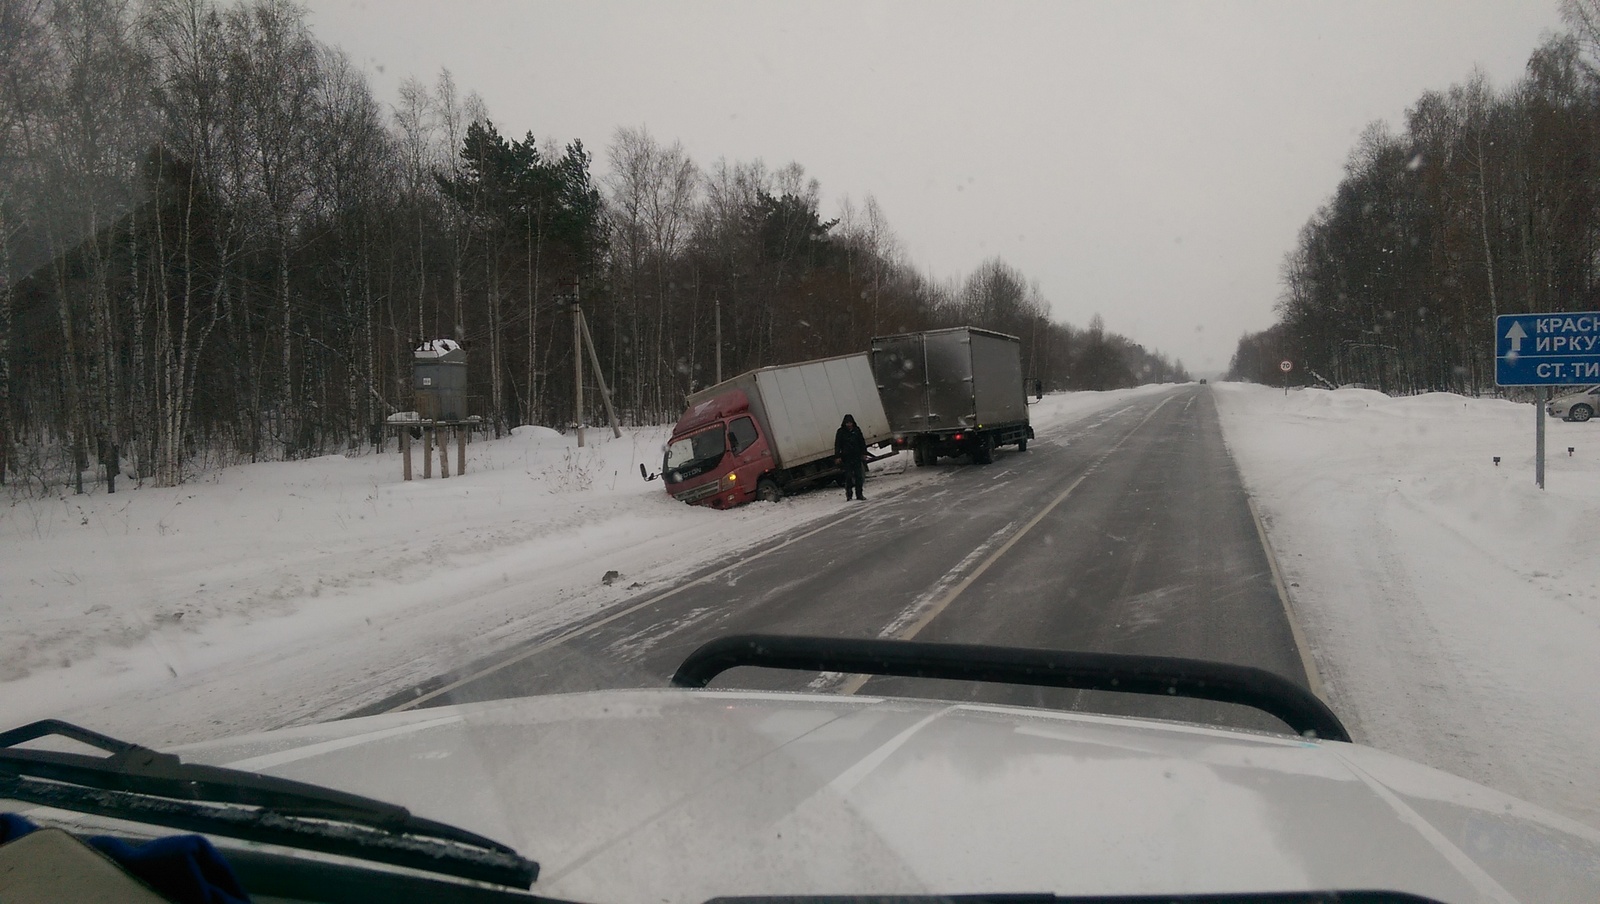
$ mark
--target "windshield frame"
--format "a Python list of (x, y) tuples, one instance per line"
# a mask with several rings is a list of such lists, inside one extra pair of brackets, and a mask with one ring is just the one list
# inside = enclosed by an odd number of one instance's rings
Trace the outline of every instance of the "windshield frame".
[[(727, 424), (720, 420), (697, 431), (677, 437), (670, 441), (664, 451), (662, 470), (663, 479), (669, 483), (676, 483), (699, 475), (715, 467), (727, 453)], [(689, 456), (680, 459), (674, 464), (674, 453)], [(679, 448), (687, 444), (686, 450)]]

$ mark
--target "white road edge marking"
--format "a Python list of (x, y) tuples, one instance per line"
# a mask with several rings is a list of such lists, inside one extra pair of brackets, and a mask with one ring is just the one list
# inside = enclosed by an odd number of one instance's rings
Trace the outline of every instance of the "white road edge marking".
[[(1167, 396), (1160, 401), (1140, 422), (1114, 445), (1095, 460), (1081, 475), (943, 597), (897, 634), (894, 639), (911, 640), (958, 597), (1017, 542), (1067, 498), (1113, 454), (1117, 451), (1157, 413), (1173, 396)], [(838, 694), (855, 694), (872, 676), (855, 675), (839, 687)]]
[(736, 568), (747, 564), (794, 543), (831, 528), (843, 521), (860, 516), (866, 510), (858, 509), (841, 518), (823, 519), (825, 523), (801, 534), (790, 538), (694, 580), (677, 586), (598, 620), (560, 634), (498, 662), (384, 711), (384, 714), (407, 711), (454, 690), (557, 646), (590, 633), (606, 625), (650, 606), (695, 586), (707, 583)]
[[(966, 555), (959, 563), (944, 574), (926, 590), (920, 594), (878, 633), (878, 638), (893, 638), (905, 627), (917, 619), (929, 605), (943, 597), (951, 586), (961, 579), (974, 564), (982, 560), (996, 544), (1004, 542), (1018, 523), (1012, 520)], [(808, 684), (808, 689), (821, 691), (843, 686), (851, 679), (848, 674), (836, 672), (823, 672)]]
[(1273, 547), (1269, 541), (1259, 509), (1253, 497), (1247, 493), (1246, 500), (1262, 547), (1266, 556), (1274, 586), (1278, 595), (1306, 676), (1310, 691), (1321, 700), (1327, 701), (1319, 671), (1306, 636), (1301, 626), (1285, 582)]

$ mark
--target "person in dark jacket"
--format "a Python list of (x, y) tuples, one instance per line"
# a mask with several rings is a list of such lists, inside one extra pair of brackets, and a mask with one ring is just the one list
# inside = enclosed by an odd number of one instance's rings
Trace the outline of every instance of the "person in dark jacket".
[(868, 453), (867, 442), (852, 415), (846, 414), (836, 433), (835, 450), (836, 460), (843, 468), (845, 477), (846, 499), (864, 500), (862, 493), (866, 469), (866, 460)]

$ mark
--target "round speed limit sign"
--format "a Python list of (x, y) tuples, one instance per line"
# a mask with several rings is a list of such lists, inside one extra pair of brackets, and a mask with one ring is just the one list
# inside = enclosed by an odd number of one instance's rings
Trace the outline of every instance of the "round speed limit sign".
[(1293, 367), (1291, 360), (1284, 360), (1280, 362), (1280, 370), (1285, 373), (1287, 373), (1291, 371)]

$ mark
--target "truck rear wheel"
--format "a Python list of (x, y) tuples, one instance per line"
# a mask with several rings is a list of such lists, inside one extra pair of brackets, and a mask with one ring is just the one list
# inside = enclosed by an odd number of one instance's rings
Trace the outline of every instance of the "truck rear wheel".
[(976, 464), (987, 465), (993, 462), (994, 443), (991, 436), (982, 436), (975, 445), (972, 454), (972, 459)]
[(780, 487), (770, 479), (763, 478), (758, 481), (756, 489), (756, 500), (764, 502), (777, 502), (783, 498), (783, 493)]
[(930, 464), (926, 451), (923, 446), (917, 446), (913, 448), (913, 458), (914, 464), (918, 467), (924, 467)]
[(1017, 448), (1019, 452), (1024, 452), (1027, 448), (1028, 441), (1025, 437), (1017, 443)]

